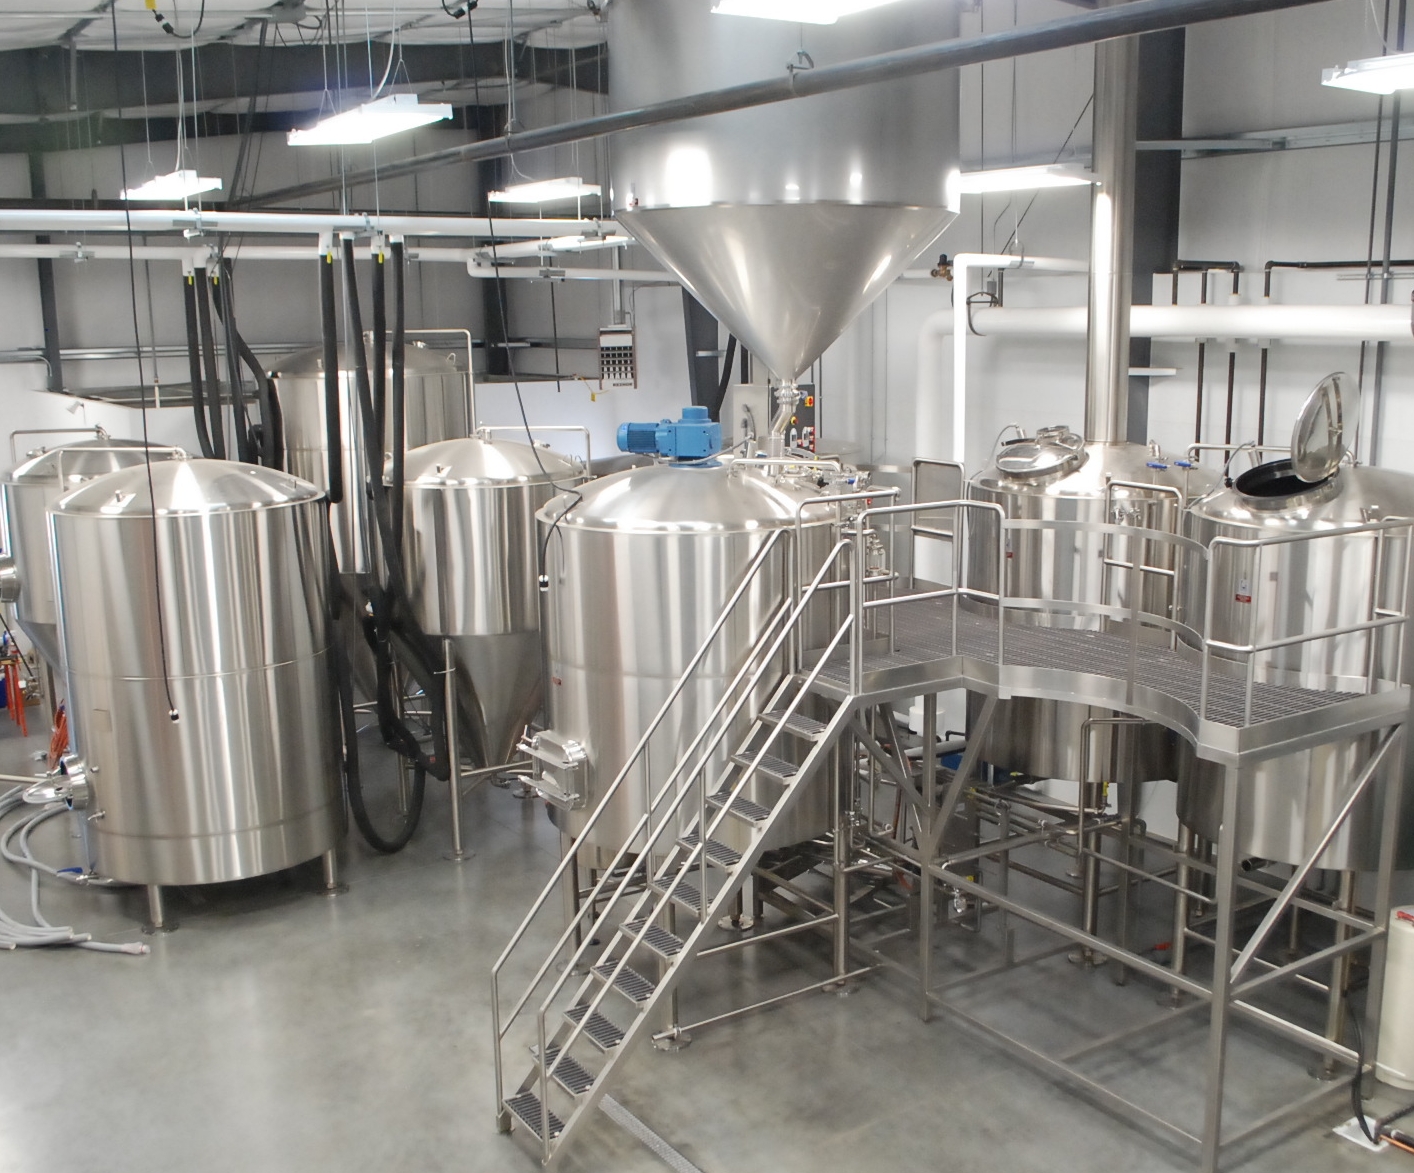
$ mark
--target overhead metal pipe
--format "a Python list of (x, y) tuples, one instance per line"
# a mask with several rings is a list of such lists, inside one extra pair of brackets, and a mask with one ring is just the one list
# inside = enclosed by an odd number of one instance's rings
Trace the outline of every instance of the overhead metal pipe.
[(1093, 127), (1093, 169), (1097, 178), (1092, 194), (1090, 267), (1084, 436), (1090, 442), (1119, 443), (1127, 440), (1130, 331), (1129, 310), (1132, 303), (1132, 269), (1134, 245), (1134, 198), (1138, 79), (1138, 40), (1132, 36), (1096, 45)]
[(463, 216), (245, 212), (216, 209), (26, 209), (0, 208), (0, 232), (135, 232), (147, 235), (181, 232), (246, 235), (322, 235), (346, 233), (410, 237), (443, 237), (489, 239), (549, 238), (606, 232), (613, 225), (609, 221), (587, 218), (498, 218)]
[(504, 135), (366, 169), (256, 194), (239, 203), (243, 207), (269, 205), (418, 173), (439, 167), (502, 157), (518, 152), (557, 146), (633, 129), (765, 105), (915, 76), (920, 74), (1199, 23), (1303, 6), (1323, 0), (1136, 0), (1116, 6), (1044, 22), (890, 52), (832, 66), (789, 71), (785, 76), (676, 98), (649, 106)]

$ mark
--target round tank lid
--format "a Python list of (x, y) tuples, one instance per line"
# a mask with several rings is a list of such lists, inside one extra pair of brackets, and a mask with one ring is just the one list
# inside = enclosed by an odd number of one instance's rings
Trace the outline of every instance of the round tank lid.
[[(452, 374), (463, 374), (464, 370), (457, 352), (431, 349), (420, 343), (410, 341), (405, 350), (405, 372), (407, 377), (440, 377)], [(323, 372), (323, 347), (317, 346), (293, 353), (278, 360), (271, 368), (274, 378), (302, 378), (320, 376)], [(355, 354), (352, 348), (341, 343), (338, 360), (341, 371), (353, 371), (355, 367)], [(391, 380), (391, 343), (388, 352), (388, 372)], [(373, 365), (371, 343), (367, 348), (369, 364)]]
[(319, 487), (280, 471), (232, 461), (194, 459), (166, 461), (117, 471), (95, 479), (64, 495), (53, 507), (54, 512), (71, 515), (152, 516), (154, 499), (158, 516), (191, 515), (237, 512), (319, 500), (325, 493)]
[[(793, 526), (801, 501), (822, 494), (812, 485), (778, 484), (753, 471), (733, 470), (729, 461), (660, 464), (630, 469), (595, 480), (549, 503), (540, 515), (551, 522), (569, 506), (559, 523), (563, 527), (634, 532), (737, 532)], [(803, 517), (812, 523), (830, 515), (829, 506), (809, 506)]]
[[(145, 463), (144, 450), (147, 446), (141, 441), (106, 436), (43, 450), (15, 468), (8, 478), (13, 483), (57, 485), (62, 477), (63, 486), (73, 487), (99, 476), (125, 468)], [(165, 461), (187, 455), (180, 449), (164, 446), (151, 446), (153, 462)]]
[(1291, 470), (1302, 481), (1311, 485), (1326, 480), (1337, 470), (1347, 451), (1346, 429), (1353, 431), (1359, 416), (1360, 396), (1358, 383), (1346, 372), (1336, 372), (1323, 378), (1307, 399), (1296, 419), (1291, 442)]
[(1012, 441), (1004, 445), (995, 462), (1002, 472), (1012, 477), (1034, 478), (1074, 469), (1085, 460), (1084, 440), (1080, 435), (1064, 427), (1048, 427), (1040, 430), (1035, 436)]
[(411, 487), (467, 487), (573, 481), (584, 475), (580, 463), (551, 450), (493, 435), (457, 438), (435, 442), (408, 451), (405, 464), (405, 483)]

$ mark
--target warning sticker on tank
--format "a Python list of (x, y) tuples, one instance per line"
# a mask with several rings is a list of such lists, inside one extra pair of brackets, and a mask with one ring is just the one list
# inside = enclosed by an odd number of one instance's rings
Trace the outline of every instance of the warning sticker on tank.
[(1238, 580), (1235, 600), (1240, 603), (1250, 604), (1252, 600), (1250, 579), (1243, 577)]

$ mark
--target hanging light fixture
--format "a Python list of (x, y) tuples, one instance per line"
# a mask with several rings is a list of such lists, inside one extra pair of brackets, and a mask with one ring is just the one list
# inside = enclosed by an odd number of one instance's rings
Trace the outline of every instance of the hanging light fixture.
[(504, 190), (488, 192), (488, 201), (499, 203), (541, 204), (560, 201), (601, 196), (601, 186), (584, 182), (581, 177), (573, 176), (526, 182), (509, 186)]
[(832, 24), (842, 17), (884, 6), (896, 0), (719, 0), (712, 10), (715, 14), (761, 18), (801, 23)]
[(286, 141), (291, 145), (303, 146), (332, 145), (358, 145), (370, 143), (388, 136), (450, 118), (452, 114), (452, 105), (444, 103), (420, 104), (416, 94), (397, 94), (369, 101), (349, 110), (322, 118), (312, 127), (289, 131)]
[(976, 194), (1086, 185), (1095, 182), (1095, 176), (1081, 168), (1070, 165), (1058, 164), (994, 169), (960, 173), (954, 178), (955, 190), (960, 194)]
[(157, 176), (134, 188), (122, 189), (121, 198), (126, 201), (163, 201), (180, 200), (207, 191), (220, 190), (224, 184), (221, 178), (200, 176), (195, 170), (180, 169), (169, 173)]
[(1414, 52), (1409, 52), (1353, 61), (1345, 65), (1323, 70), (1322, 85), (1385, 95), (1390, 95), (1399, 90), (1414, 89)]

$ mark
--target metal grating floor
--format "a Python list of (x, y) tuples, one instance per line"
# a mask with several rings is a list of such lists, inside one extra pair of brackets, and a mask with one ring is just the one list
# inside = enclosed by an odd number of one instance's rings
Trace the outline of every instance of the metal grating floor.
[[(957, 615), (957, 648), (953, 648), (953, 599), (901, 603), (894, 607), (894, 634), (890, 650), (868, 650), (864, 658), (864, 674), (910, 668), (959, 656), (997, 664), (998, 627), (996, 617), (962, 608)], [(1131, 645), (1127, 637), (1107, 633), (1009, 622), (1005, 625), (1002, 663), (1008, 666), (1033, 667), (1127, 680), (1131, 669)], [(1245, 681), (1212, 674), (1209, 680), (1207, 720), (1234, 728), (1321, 709), (1353, 699), (1357, 694), (1258, 682), (1253, 686), (1251, 722), (1244, 720)], [(1198, 655), (1145, 645), (1134, 668), (1135, 683), (1170, 696), (1197, 714), (1201, 689), (1202, 668)], [(840, 689), (849, 689), (848, 648), (834, 652), (821, 671), (821, 678)]]

